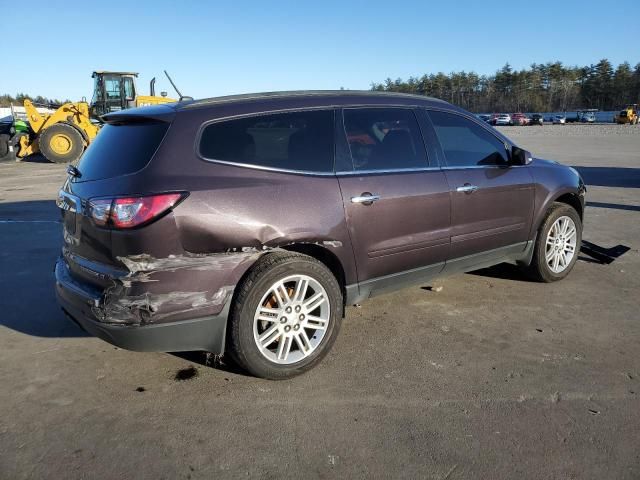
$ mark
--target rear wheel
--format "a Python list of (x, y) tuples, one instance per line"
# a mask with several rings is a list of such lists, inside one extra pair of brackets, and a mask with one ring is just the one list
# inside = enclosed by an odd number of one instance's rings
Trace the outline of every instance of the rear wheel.
[(533, 258), (528, 270), (531, 276), (537, 280), (544, 282), (551, 282), (559, 280), (567, 276), (576, 263), (581, 244), (582, 226), (581, 220), (575, 209), (567, 204), (559, 203), (554, 203), (550, 209), (538, 232)]
[(84, 150), (84, 144), (82, 136), (78, 130), (70, 125), (63, 123), (58, 123), (46, 128), (38, 137), (39, 147), (43, 155), (50, 161), (56, 163), (72, 163), (77, 161), (81, 156)]
[(341, 289), (334, 275), (325, 265), (311, 257), (299, 254), (278, 252), (266, 255), (254, 266), (240, 286), (231, 310), (228, 341), (229, 353), (240, 365), (254, 375), (269, 379), (285, 379), (302, 373), (312, 368), (326, 355), (335, 341), (341, 324), (343, 305)]

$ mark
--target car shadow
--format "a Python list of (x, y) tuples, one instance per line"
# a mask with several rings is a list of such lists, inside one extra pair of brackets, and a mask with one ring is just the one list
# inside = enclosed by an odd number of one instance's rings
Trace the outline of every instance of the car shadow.
[[(55, 262), (60, 253), (62, 241), (61, 225), (59, 212), (53, 200), (0, 203), (0, 243), (3, 247), (0, 253), (0, 290), (2, 294), (0, 298), (0, 326), (31, 336), (52, 338), (92, 337), (64, 315), (56, 300), (54, 287), (55, 281), (53, 270)], [(248, 375), (226, 356), (222, 357), (205, 352), (177, 352), (171, 354), (190, 362), (233, 374)]]
[(193, 351), (191, 352), (172, 352), (171, 355), (180, 358), (189, 362), (201, 365), (206, 367), (225, 372), (243, 376), (249, 376), (249, 374), (238, 366), (227, 354), (222, 356), (200, 351)]
[(603, 202), (596, 202), (588, 201), (586, 204), (587, 207), (614, 209), (630, 211), (640, 211), (640, 206), (620, 204), (611, 203)]
[(0, 290), (2, 294), (0, 298), (0, 325), (25, 334), (40, 337), (83, 337), (88, 335), (67, 318), (58, 305), (55, 298), (53, 268), (60, 251), (62, 240), (60, 217), (54, 202), (50, 200), (0, 203), (0, 243), (2, 247), (0, 255)]
[(592, 186), (616, 187), (627, 188), (640, 188), (640, 168), (614, 167), (597, 167), (573, 166), (581, 175), (587, 187)]
[[(536, 281), (531, 279), (521, 267), (507, 263), (502, 263), (496, 265), (475, 271), (467, 272), (468, 274), (499, 279), (527, 282), (530, 283)], [(589, 263), (603, 264), (602, 262), (584, 255), (578, 255), (578, 261)]]
[(37, 163), (52, 163), (41, 154), (39, 153), (35, 153), (37, 154), (33, 154), (26, 157), (21, 160), (22, 162)]
[(496, 265), (478, 270), (467, 272), (468, 274), (499, 279), (504, 279), (516, 281), (520, 281), (530, 283), (533, 281), (529, 278), (521, 268), (515, 265), (504, 263)]

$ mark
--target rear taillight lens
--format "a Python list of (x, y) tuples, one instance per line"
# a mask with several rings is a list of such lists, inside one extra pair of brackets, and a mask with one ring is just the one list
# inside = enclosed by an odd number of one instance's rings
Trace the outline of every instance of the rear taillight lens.
[(111, 206), (113, 201), (112, 199), (94, 199), (89, 202), (89, 211), (90, 215), (96, 224), (101, 226), (105, 226), (108, 222), (111, 210)]
[(186, 197), (186, 193), (169, 193), (156, 195), (107, 199), (94, 199), (89, 202), (89, 214), (97, 225), (104, 226), (108, 225), (118, 229), (124, 229), (136, 227), (150, 222), (167, 212), (184, 198)]

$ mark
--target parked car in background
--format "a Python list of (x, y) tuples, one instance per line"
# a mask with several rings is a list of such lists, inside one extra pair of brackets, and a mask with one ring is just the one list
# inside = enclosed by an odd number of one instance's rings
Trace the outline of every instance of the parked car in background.
[(562, 125), (566, 124), (566, 117), (561, 115), (554, 115), (552, 118), (552, 123), (555, 124), (560, 124)]
[(502, 114), (494, 113), (490, 115), (490, 118), (487, 123), (494, 126), (496, 125), (497, 118)]
[[(598, 112), (598, 109), (579, 109), (576, 113), (575, 121), (582, 123), (594, 123), (596, 120), (596, 112)], [(572, 121), (569, 118), (568, 121)]]
[[(63, 310), (87, 331), (120, 347), (142, 351), (205, 351), (229, 354), (239, 365), (256, 376), (278, 380), (300, 374), (318, 364), (334, 344), (347, 306), (359, 303), (372, 296), (447, 275), (506, 262), (517, 264), (539, 281), (552, 282), (566, 277), (577, 261), (581, 241), (585, 186), (577, 171), (555, 162), (537, 159), (468, 112), (443, 101), (422, 96), (379, 92), (318, 91), (241, 95), (124, 110), (102, 116), (106, 123), (77, 166), (72, 166), (56, 201), (62, 213), (63, 247), (55, 268), (56, 293)], [(411, 330), (402, 343), (424, 341)]]
[(511, 114), (511, 124), (519, 126), (523, 126), (528, 124), (530, 120), (529, 119), (525, 114), (521, 113), (515, 113)]
[(476, 115), (478, 119), (484, 122), (489, 123), (492, 117), (491, 115), (487, 114), (480, 114)]
[(537, 125), (542, 126), (544, 123), (544, 119), (543, 115), (539, 114), (533, 114), (531, 117), (530, 121), (530, 125)]
[(494, 125), (513, 125), (511, 116), (508, 114), (501, 114), (496, 117)]
[(580, 122), (583, 123), (593, 123), (597, 120), (596, 119), (595, 113), (590, 112), (586, 112), (580, 116)]

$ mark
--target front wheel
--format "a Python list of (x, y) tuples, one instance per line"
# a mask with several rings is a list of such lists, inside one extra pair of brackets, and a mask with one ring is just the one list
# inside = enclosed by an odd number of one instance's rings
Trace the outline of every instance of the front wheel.
[(343, 302), (341, 289), (333, 273), (322, 263), (309, 256), (287, 252), (276, 252), (263, 256), (252, 269), (240, 286), (231, 310), (228, 341), (229, 352), (237, 363), (255, 376), (274, 380), (292, 377), (311, 369), (326, 355), (335, 341), (340, 327), (343, 311)]
[(56, 163), (75, 163), (81, 156), (84, 150), (84, 142), (82, 136), (78, 130), (70, 125), (65, 123), (58, 123), (45, 128), (40, 134), (38, 138), (39, 146), (40, 150), (47, 160)]
[(582, 226), (580, 217), (574, 208), (566, 204), (560, 203), (554, 203), (549, 210), (538, 232), (532, 261), (527, 270), (534, 279), (544, 282), (551, 282), (560, 280), (567, 276), (576, 263), (581, 244)]

